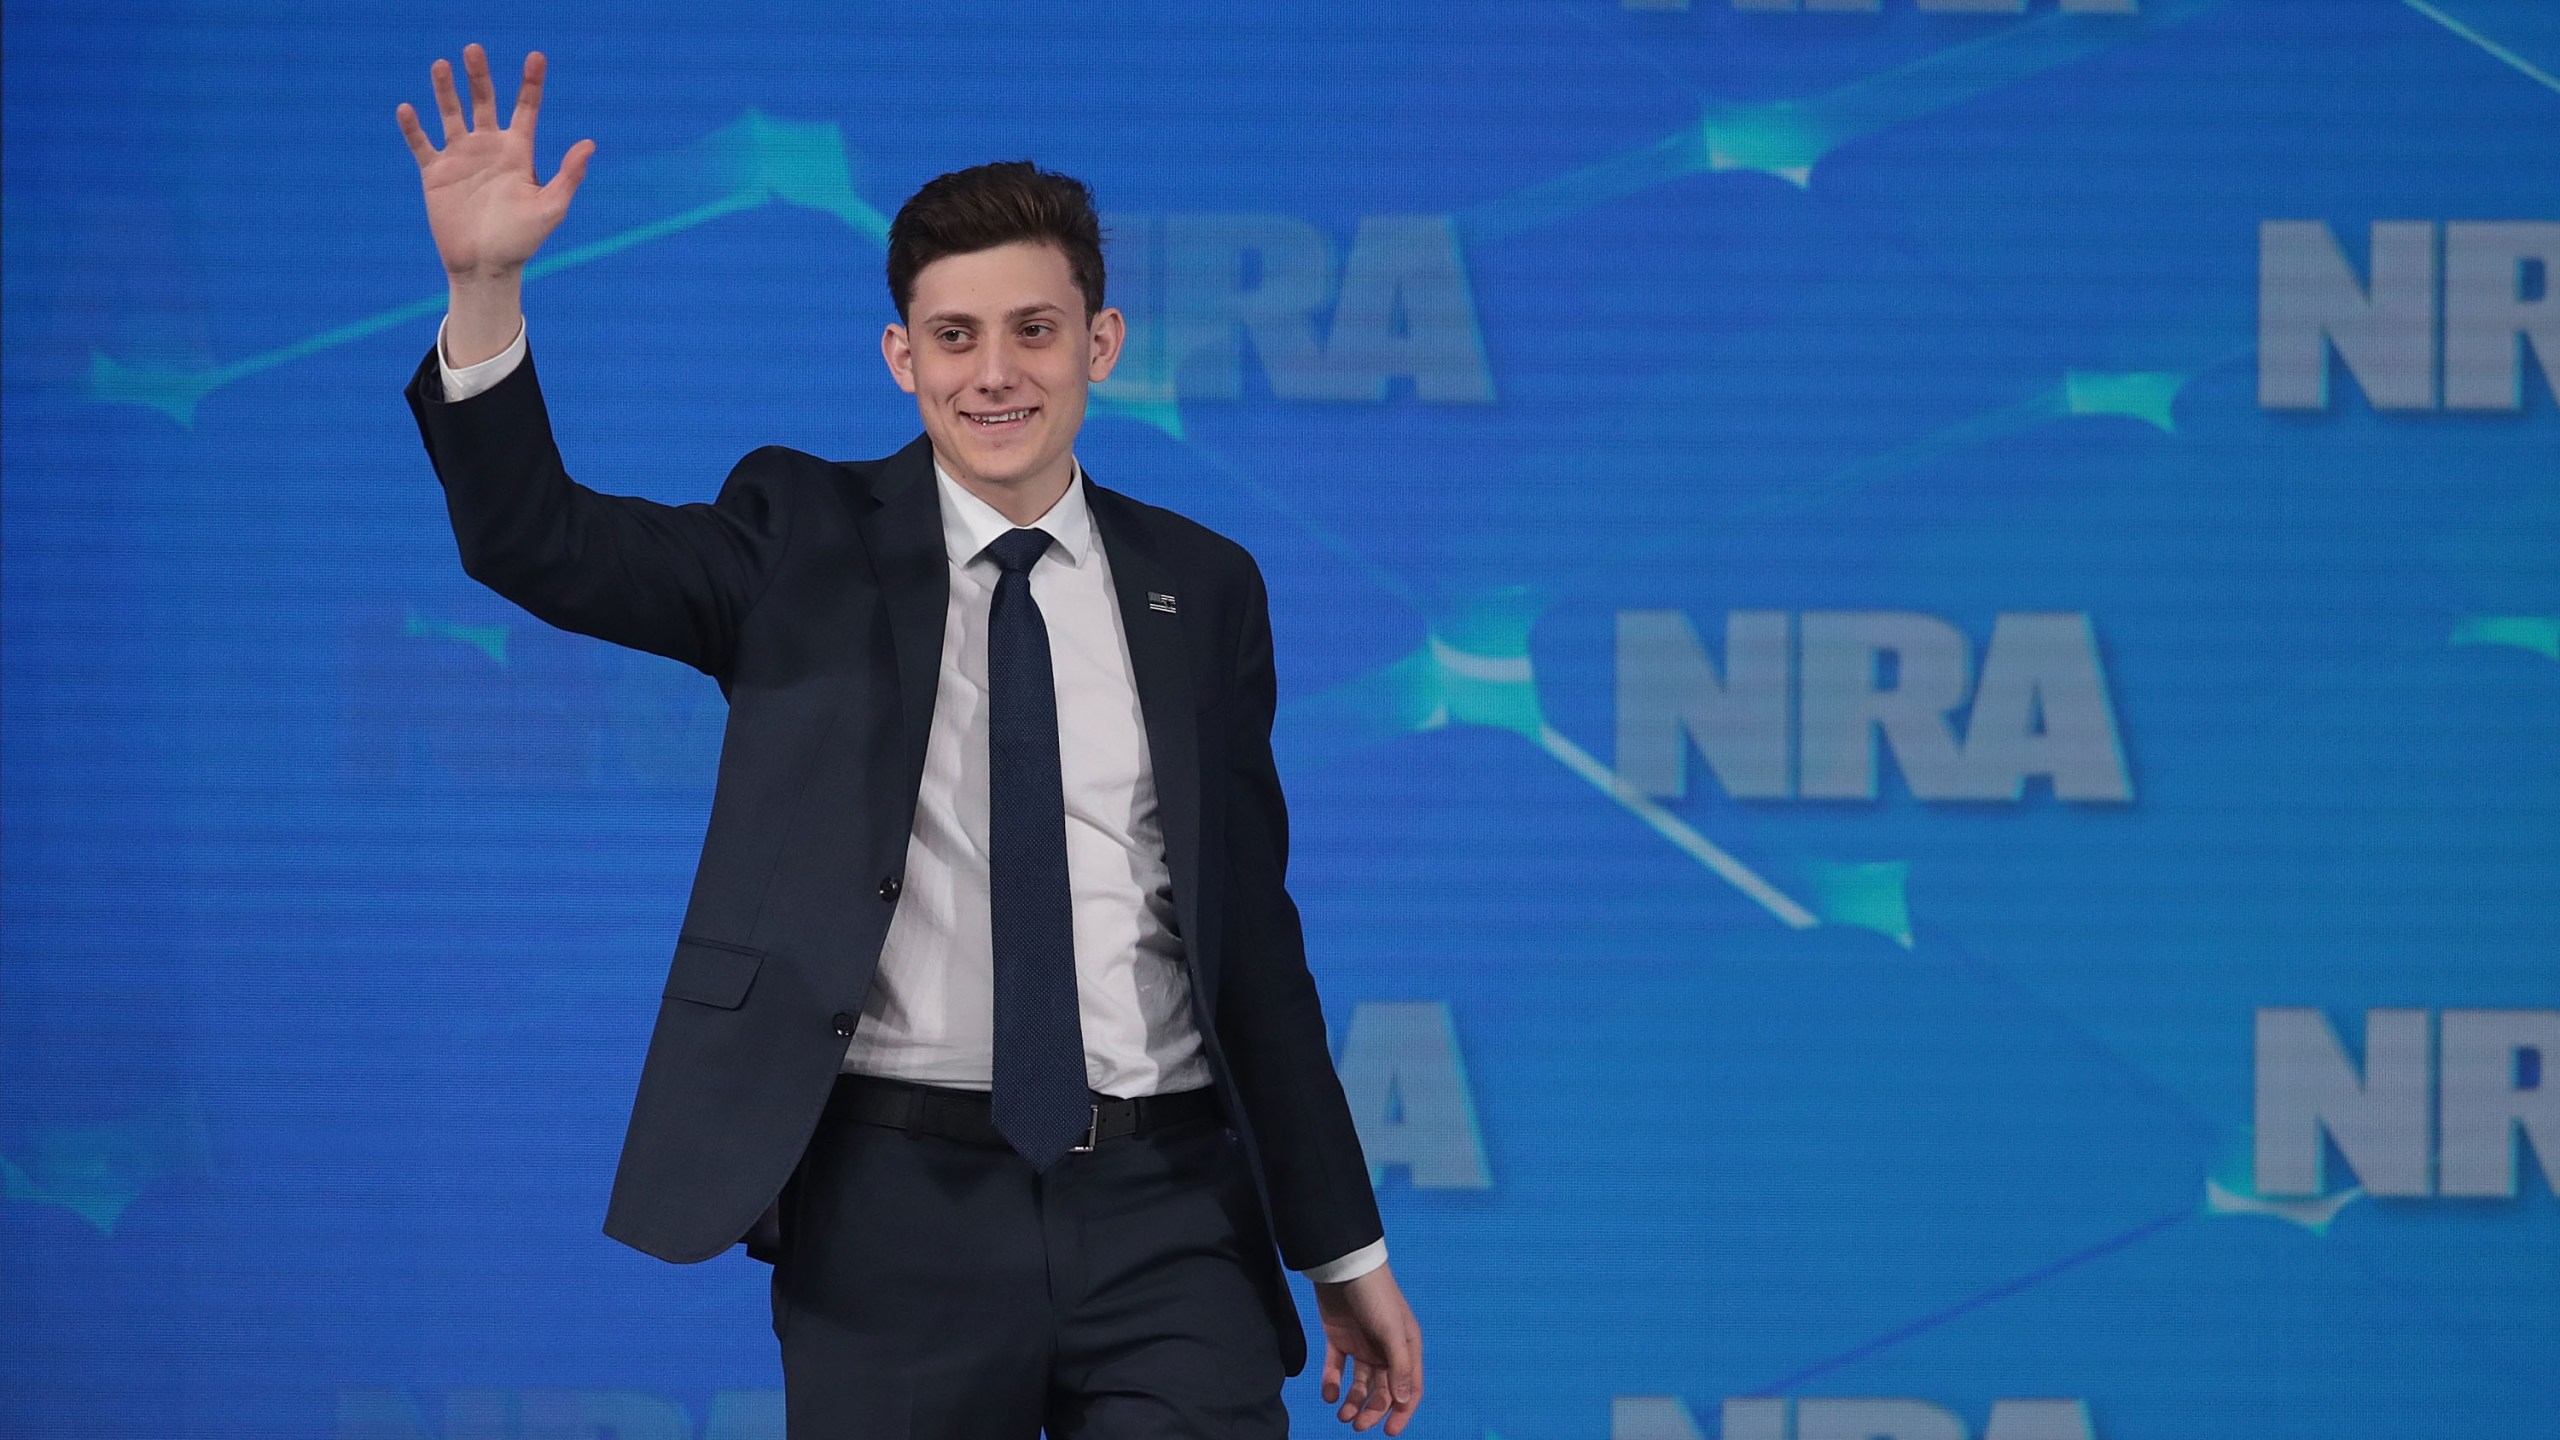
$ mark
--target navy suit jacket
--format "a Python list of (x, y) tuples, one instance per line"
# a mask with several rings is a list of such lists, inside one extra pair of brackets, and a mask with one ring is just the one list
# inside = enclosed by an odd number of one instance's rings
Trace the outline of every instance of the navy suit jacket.
[[(941, 663), (949, 578), (929, 443), (921, 437), (882, 461), (831, 462), (777, 446), (747, 454), (710, 504), (671, 505), (595, 492), (567, 476), (529, 358), (489, 392), (448, 404), (432, 349), (406, 391), (446, 497), (464, 572), (549, 624), (685, 662), (716, 679), (730, 705), (707, 832), (629, 1123), (604, 1227), (612, 1237), (668, 1261), (702, 1261), (745, 1239), (794, 1171), (831, 1090), (898, 897)], [(1217, 1087), (1253, 1165), (1280, 1260), (1301, 1269), (1365, 1247), (1382, 1233), (1362, 1151), (1333, 1068), (1296, 909), (1284, 886), (1288, 825), (1269, 741), (1277, 695), (1264, 581), (1247, 551), (1203, 526), (1087, 482), (1090, 509), (1110, 561), (1140, 698), (1196, 1021)], [(1270, 1266), (1287, 1369), (1304, 1367), (1304, 1336)]]

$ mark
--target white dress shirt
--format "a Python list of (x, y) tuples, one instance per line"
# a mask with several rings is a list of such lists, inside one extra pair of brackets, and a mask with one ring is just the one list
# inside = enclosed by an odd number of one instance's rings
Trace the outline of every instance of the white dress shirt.
[[(1030, 587), (1048, 633), (1056, 695), (1079, 1010), (1089, 1086), (1106, 1096), (1140, 1096), (1206, 1087), (1212, 1079), (1190, 1006), (1189, 980), (1172, 897), (1143, 718), (1108, 559), (1092, 521), (1079, 465), (1074, 482), (1036, 524), (1053, 542), (1031, 569)], [(998, 568), (982, 551), (1015, 525), (935, 464), (949, 585), (937, 695), (900, 894), (844, 1070), (925, 1084), (985, 1091), (992, 1077), (993, 993), (988, 826), (987, 620)], [(486, 362), (454, 369), (436, 347), (446, 400), (460, 401), (494, 386), (521, 363), (527, 344), (522, 328), (506, 350)], [(1383, 1240), (1303, 1272), (1320, 1282), (1349, 1280), (1386, 1262)]]
[[(1212, 1080), (1194, 1021), (1142, 716), (1108, 561), (1092, 524), (1080, 476), (1036, 523), (1053, 541), (1030, 568), (1030, 589), (1047, 631), (1054, 679), (1078, 996), (1088, 1083), (1103, 1095), (1134, 1096), (1206, 1087)], [(990, 919), (987, 625), (999, 567), (981, 552), (1015, 525), (935, 466), (949, 583), (937, 693), (901, 893), (845, 1069), (921, 1083), (984, 1090), (991, 1084), (994, 992)]]

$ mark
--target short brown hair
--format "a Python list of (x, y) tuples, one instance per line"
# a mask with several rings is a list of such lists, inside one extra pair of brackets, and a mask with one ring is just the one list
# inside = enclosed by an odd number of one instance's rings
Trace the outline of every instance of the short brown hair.
[(1028, 160), (985, 164), (945, 174), (926, 183), (903, 204), (889, 228), (886, 264), (887, 282), (902, 323), (907, 316), (917, 275), (935, 260), (1023, 241), (1051, 244), (1060, 250), (1085, 301), (1088, 320), (1104, 306), (1105, 272), (1100, 224), (1089, 187), (1078, 179), (1039, 168)]

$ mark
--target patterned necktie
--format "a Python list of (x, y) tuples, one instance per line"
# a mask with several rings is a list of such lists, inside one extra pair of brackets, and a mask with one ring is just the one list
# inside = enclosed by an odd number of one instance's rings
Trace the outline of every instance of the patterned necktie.
[(992, 542), (985, 552), (1001, 569), (988, 612), (988, 681), (990, 784), (990, 883), (994, 994), (992, 1119), (999, 1132), (1037, 1170), (1047, 1170), (1085, 1136), (1091, 1115), (1078, 1006), (1055, 688), (1047, 631), (1030, 586), (1029, 571), (1052, 542), (1048, 533), (1016, 528)]

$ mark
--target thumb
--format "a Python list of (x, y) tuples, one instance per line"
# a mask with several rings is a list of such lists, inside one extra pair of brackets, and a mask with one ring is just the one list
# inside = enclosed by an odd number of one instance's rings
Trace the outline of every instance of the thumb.
[(558, 207), (566, 208), (584, 179), (589, 161), (597, 148), (593, 139), (584, 139), (573, 145), (565, 155), (555, 176), (541, 188), (545, 198)]
[(1397, 1403), (1409, 1403), (1419, 1398), (1421, 1384), (1419, 1348), (1415, 1337), (1400, 1326), (1389, 1326), (1382, 1337), (1389, 1392)]

